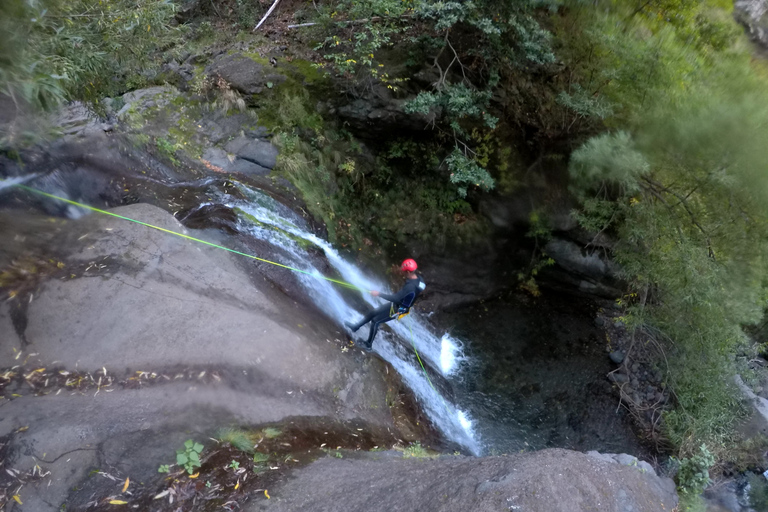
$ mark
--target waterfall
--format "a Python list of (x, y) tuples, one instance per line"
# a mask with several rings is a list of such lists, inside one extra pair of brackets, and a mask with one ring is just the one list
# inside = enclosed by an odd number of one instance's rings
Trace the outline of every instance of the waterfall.
[[(289, 209), (269, 196), (238, 183), (238, 188), (247, 199), (243, 200), (222, 194), (218, 200), (246, 215), (239, 215), (241, 231), (281, 249), (290, 260), (281, 262), (308, 272), (312, 275), (296, 273), (295, 277), (322, 311), (340, 325), (345, 320), (360, 319), (360, 313), (351, 307), (339, 292), (338, 286), (318, 277), (320, 273), (313, 264), (306, 247), (311, 246), (321, 251), (329, 263), (343, 280), (365, 290), (385, 290), (386, 286), (348, 262), (326, 241), (311, 233), (304, 220)], [(440, 391), (441, 383), (456, 373), (462, 363), (461, 344), (447, 334), (436, 335), (426, 319), (415, 309), (405, 320), (388, 322), (394, 336), (390, 336), (380, 331), (373, 348), (380, 356), (391, 364), (415, 394), (436, 427), (449, 439), (477, 455), (481, 452), (480, 444), (475, 433), (472, 420), (467, 413), (449, 402)], [(414, 345), (431, 376), (428, 380), (413, 350)], [(369, 306), (376, 306), (382, 302), (364, 293), (363, 298)]]

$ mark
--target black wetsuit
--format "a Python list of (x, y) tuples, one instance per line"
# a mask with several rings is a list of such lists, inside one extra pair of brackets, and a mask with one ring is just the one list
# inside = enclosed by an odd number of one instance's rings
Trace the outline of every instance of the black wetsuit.
[(378, 296), (388, 301), (392, 304), (386, 304), (369, 312), (360, 322), (354, 325), (347, 323), (348, 327), (354, 332), (366, 323), (371, 322), (370, 332), (365, 346), (370, 349), (380, 324), (385, 323), (398, 317), (397, 316), (408, 312), (421, 292), (425, 289), (426, 285), (421, 277), (419, 276), (415, 279), (407, 279), (407, 281), (400, 291), (392, 295), (381, 293)]

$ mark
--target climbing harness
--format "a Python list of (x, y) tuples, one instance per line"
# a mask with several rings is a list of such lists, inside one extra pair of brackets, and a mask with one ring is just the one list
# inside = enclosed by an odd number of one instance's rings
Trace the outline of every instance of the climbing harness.
[[(187, 235), (104, 210), (48, 193), (20, 184), (14, 186), (33, 193), (80, 207), (99, 213), (128, 221), (166, 233), (178, 236), (182, 238), (220, 249), (289, 270), (325, 280), (348, 288), (362, 291), (366, 290), (347, 282), (296, 268), (232, 249)], [(429, 376), (415, 345), (410, 320), (408, 323), (412, 347), (430, 387), (441, 399), (447, 411), (451, 412), (445, 400), (434, 386)], [(399, 320), (410, 314), (410, 307), (400, 306), (395, 310), (393, 302), (390, 311), (390, 316)]]
[(406, 308), (406, 307), (401, 305), (396, 309), (394, 308), (395, 304), (391, 302), (390, 313), (390, 318), (393, 318), (399, 321), (401, 319), (405, 317), (410, 314), (410, 308)]
[(111, 212), (99, 209), (85, 204), (41, 191), (37, 189), (23, 185), (19, 184), (14, 186), (30, 192), (77, 206), (99, 213), (129, 221), (170, 234), (243, 256), (262, 262), (321, 279), (349, 288), (362, 291), (368, 291), (350, 283), (296, 268), (249, 254), (196, 238), (174, 231), (157, 226)]

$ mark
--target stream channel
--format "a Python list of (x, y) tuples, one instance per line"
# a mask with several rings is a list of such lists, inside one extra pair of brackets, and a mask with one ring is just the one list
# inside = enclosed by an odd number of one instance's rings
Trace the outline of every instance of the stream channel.
[[(599, 329), (594, 326), (594, 305), (565, 296), (535, 299), (513, 292), (473, 305), (435, 313), (414, 310), (409, 316), (380, 329), (372, 349), (393, 366), (416, 397), (431, 421), (447, 442), (444, 449), (459, 450), (477, 455), (501, 454), (553, 447), (642, 455), (645, 451), (632, 432), (629, 419), (612, 395), (605, 374), (611, 370)], [(223, 206), (238, 213), (235, 226), (239, 239), (252, 253), (304, 271), (290, 272), (258, 262), (264, 273), (281, 272), (281, 282), (307, 296), (321, 311), (341, 328), (343, 320), (357, 321), (368, 308), (382, 303), (368, 294), (349, 290), (319, 277), (325, 274), (365, 290), (387, 290), (385, 283), (347, 261), (330, 243), (318, 236), (300, 215), (257, 188), (229, 180), (208, 179), (198, 183), (198, 203), (190, 206), (182, 216), (206, 216), (206, 211)], [(0, 182), (0, 201), (11, 186), (24, 181), (47, 192), (69, 198), (60, 174), (56, 172), (38, 178), (31, 176)], [(46, 198), (43, 209), (73, 218), (89, 212), (70, 206), (63, 210)], [(356, 336), (367, 336), (367, 325)], [(150, 188), (164, 188), (158, 183)]]

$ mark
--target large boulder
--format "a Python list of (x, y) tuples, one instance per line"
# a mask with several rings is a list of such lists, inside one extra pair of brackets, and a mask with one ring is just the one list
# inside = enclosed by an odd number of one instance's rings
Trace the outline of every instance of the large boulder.
[(768, 0), (736, 0), (734, 3), (734, 14), (737, 20), (745, 26), (753, 39), (764, 47), (768, 47)]
[(633, 467), (568, 450), (552, 449), (510, 456), (477, 458), (463, 457), (442, 457), (435, 460), (407, 459), (391, 454), (383, 454), (375, 460), (369, 456), (362, 460), (324, 458), (295, 472), (295, 477), (281, 487), (270, 489), (272, 500), (255, 503), (245, 510), (275, 512), (304, 510), (316, 512), (383, 512), (423, 510), (447, 512), (519, 510), (529, 512), (673, 512), (678, 502), (674, 484), (669, 478), (661, 478), (639, 466)]
[(240, 53), (224, 54), (217, 57), (206, 67), (205, 71), (209, 76), (220, 77), (227, 81), (233, 89), (247, 95), (260, 94), (265, 88), (283, 83), (287, 79), (284, 75), (272, 72), (271, 68), (263, 65)]
[[(191, 437), (204, 441), (220, 426), (261, 424), (298, 416), (354, 418), (397, 432), (387, 404), (386, 371), (378, 359), (362, 366), (355, 352), (340, 353), (334, 326), (276, 291), (257, 271), (257, 265), (237, 255), (121, 219), (96, 214), (74, 221), (45, 223), (62, 238), (51, 246), (61, 266), (50, 265), (58, 274), (0, 304), (0, 361), (4, 362), (0, 387), (6, 397), (0, 417), (1, 494), (12, 487), (24, 503), (23, 511), (56, 512), (69, 494), (86, 485), (100, 485), (100, 496), (112, 493), (113, 481), (93, 476), (93, 469), (136, 482), (150, 482), (179, 445)], [(112, 210), (118, 214), (176, 232), (188, 232), (171, 214), (151, 205), (137, 204)], [(232, 243), (223, 234), (208, 230), (191, 234), (214, 243)], [(6, 370), (11, 367), (29, 378), (41, 376), (35, 385), (19, 376), (8, 384)], [(50, 478), (25, 479), (36, 466)], [(85, 510), (74, 505), (66, 510)], [(65, 386), (63, 376), (72, 376)]]

